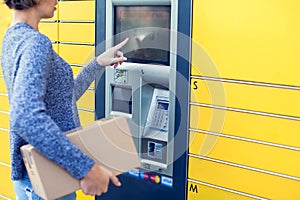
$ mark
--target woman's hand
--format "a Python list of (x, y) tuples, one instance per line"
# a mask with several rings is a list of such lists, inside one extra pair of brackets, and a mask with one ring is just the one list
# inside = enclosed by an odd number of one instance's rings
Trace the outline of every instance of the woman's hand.
[(98, 195), (98, 196), (102, 194), (102, 193), (106, 193), (108, 190), (109, 181), (111, 181), (114, 185), (119, 186), (121, 186), (121, 184), (116, 176), (110, 171), (101, 165), (95, 164), (89, 172), (80, 181), (80, 187), (84, 194), (93, 196)]
[(127, 60), (127, 58), (123, 56), (123, 53), (119, 50), (128, 42), (128, 38), (122, 41), (122, 42), (111, 48), (107, 50), (97, 57), (96, 60), (100, 66), (110, 66), (114, 65), (114, 67), (116, 67), (123, 62)]

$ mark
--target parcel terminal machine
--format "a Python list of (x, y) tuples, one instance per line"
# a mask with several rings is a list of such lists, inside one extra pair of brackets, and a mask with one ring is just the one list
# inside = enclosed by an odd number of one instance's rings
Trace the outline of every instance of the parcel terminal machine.
[[(128, 43), (121, 49), (127, 61), (117, 68), (107, 67), (105, 74), (96, 81), (97, 88), (96, 93), (96, 118), (107, 117), (126, 116), (135, 142), (136, 148), (139, 153), (141, 164), (140, 168), (131, 170), (120, 177), (122, 187), (118, 188), (111, 185), (108, 193), (96, 198), (113, 200), (130, 199), (146, 199), (151, 198), (162, 199), (180, 196), (184, 199), (186, 180), (187, 116), (188, 104), (185, 100), (188, 96), (189, 80), (183, 78), (183, 83), (178, 83), (178, 77), (189, 77), (189, 61), (181, 57), (189, 54), (189, 41), (180, 40), (177, 33), (182, 29), (185, 34), (190, 34), (189, 28), (181, 28), (180, 24), (184, 19), (186, 24), (191, 22), (186, 17), (190, 7), (190, 2), (174, 0), (101, 0), (96, 2), (96, 37), (97, 45), (104, 42), (106, 50), (128, 37)], [(185, 45), (186, 50), (178, 50), (180, 42)], [(181, 72), (177, 65), (185, 67)], [(184, 18), (180, 20), (180, 13)]]

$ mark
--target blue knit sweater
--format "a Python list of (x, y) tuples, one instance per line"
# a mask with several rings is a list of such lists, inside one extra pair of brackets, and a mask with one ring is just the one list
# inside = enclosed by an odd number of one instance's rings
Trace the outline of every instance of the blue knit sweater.
[(94, 161), (77, 148), (74, 144), (70, 142), (64, 134), (64, 132), (80, 126), (76, 102), (86, 90), (95, 78), (96, 74), (105, 68), (98, 65), (95, 59), (82, 69), (78, 76), (74, 79), (71, 67), (60, 57), (53, 50), (51, 41), (44, 35), (40, 33), (25, 23), (19, 23), (9, 28), (4, 36), (2, 48), (2, 69), (8, 93), (10, 108), (10, 144), (12, 173), (11, 174), (12, 180), (18, 180), (23, 178), (26, 172), (20, 151), (20, 147), (28, 143), (32, 144), (38, 151), (64, 168), (73, 176), (78, 179), (82, 178), (94, 166)]

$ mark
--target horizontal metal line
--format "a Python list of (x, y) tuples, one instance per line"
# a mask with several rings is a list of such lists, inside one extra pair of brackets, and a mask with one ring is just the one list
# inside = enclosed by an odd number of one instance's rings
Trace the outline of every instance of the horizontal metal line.
[[(170, 5), (170, 0), (154, 0), (156, 1), (150, 0), (144, 0), (140, 1), (134, 0), (134, 5), (139, 5), (137, 6), (142, 5), (142, 6), (145, 5), (153, 5), (157, 6), (158, 5)], [(121, 6), (127, 5), (125, 6), (129, 5), (132, 5), (132, 0), (128, 1), (120, 0), (114, 0), (114, 5), (123, 5)]]
[(300, 121), (300, 117), (284, 115), (271, 113), (264, 112), (258, 111), (248, 110), (236, 108), (225, 107), (223, 106), (213, 105), (201, 103), (191, 102), (190, 101), (190, 105), (202, 106), (203, 107), (214, 108), (224, 110), (226, 110), (238, 112), (252, 114), (265, 116), (272, 117), (280, 118), (285, 119)]
[(1, 96), (7, 96), (8, 98), (8, 94), (6, 93), (0, 93)]
[(59, 23), (86, 23), (91, 24), (96, 22), (93, 20), (58, 20)]
[(83, 67), (83, 65), (75, 64), (70, 64), (71, 66), (78, 67)]
[(70, 63), (69, 64), (70, 66), (74, 66), (78, 65), (78, 67), (82, 67), (86, 66), (82, 64)]
[(11, 165), (4, 162), (0, 161), (0, 165), (2, 165), (10, 168), (11, 166)]
[(231, 189), (211, 184), (196, 180), (192, 179), (188, 179), (188, 181), (198, 184), (210, 187), (217, 189), (218, 189), (229, 192), (240, 195), (256, 199), (263, 200), (268, 200), (265, 198), (254, 195), (246, 193)]
[(92, 113), (95, 113), (95, 110), (91, 110), (84, 108), (78, 108), (78, 110), (84, 111)]
[(0, 110), (0, 113), (4, 114), (9, 115), (9, 112)]
[(0, 131), (9, 132), (9, 130), (4, 128), (1, 128), (0, 126)]
[(250, 85), (259, 86), (270, 87), (284, 89), (300, 90), (300, 86), (285, 85), (279, 84), (270, 83), (258, 82), (252, 81), (238, 80), (234, 79), (216, 78), (212, 77), (196, 76), (191, 76), (191, 78), (207, 80), (223, 82), (234, 83)]
[(75, 42), (63, 42), (59, 41), (58, 44), (62, 44), (75, 45), (90, 46), (94, 46), (94, 43), (89, 43)]
[(216, 159), (203, 156), (193, 154), (189, 154), (190, 157), (198, 158), (201, 159), (218, 163), (240, 168), (243, 169), (254, 171), (270, 175), (277, 176), (283, 178), (292, 179), (290, 180), (300, 181), (300, 178), (298, 177), (293, 176), (280, 173), (256, 168), (239, 164), (226, 161)]
[(0, 197), (7, 200), (13, 200), (9, 198), (1, 194), (0, 193)]
[(296, 147), (280, 144), (268, 142), (258, 140), (236, 136), (220, 133), (213, 132), (204, 130), (200, 130), (191, 128), (188, 130), (192, 131), (207, 134), (217, 136), (223, 137), (231, 139), (239, 140), (248, 142), (255, 143), (263, 145), (271, 146), (279, 148), (282, 148), (295, 151), (300, 151), (300, 147)]
[(86, 90), (93, 91), (95, 91), (95, 89), (90, 87)]
[(57, 20), (42, 20), (39, 22), (44, 23), (57, 23), (59, 21)]

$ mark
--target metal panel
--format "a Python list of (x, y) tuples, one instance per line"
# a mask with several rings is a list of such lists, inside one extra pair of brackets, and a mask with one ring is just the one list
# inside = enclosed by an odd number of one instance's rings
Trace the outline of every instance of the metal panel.
[(15, 196), (13, 187), (13, 183), (10, 178), (10, 167), (7, 165), (0, 164), (0, 182), (3, 184), (0, 184), (0, 194), (6, 197), (13, 199), (15, 199)]
[(59, 50), (60, 56), (68, 62), (68, 63), (73, 64), (83, 65), (88, 63), (94, 56), (94, 46), (83, 45), (73, 44), (59, 44)]
[(0, 158), (0, 162), (8, 164), (10, 164), (10, 154), (9, 137), (9, 133), (8, 131), (0, 130), (0, 141), (1, 151)]
[(84, 125), (92, 122), (95, 121), (95, 113), (93, 112), (87, 111), (80, 109), (78, 111), (81, 124), (82, 125)]
[[(193, 33), (193, 39), (199, 44), (204, 47), (214, 62), (222, 78), (242, 80), (248, 80), (258, 82), (283, 84), (284, 85), (300, 85), (299, 72), (299, 57), (296, 52), (300, 52), (300, 41), (298, 35), (300, 35), (300, 30), (298, 20), (300, 16), (298, 9), (300, 5), (299, 1), (292, 0), (275, 2), (268, 0), (262, 2), (259, 0), (236, 1), (232, 0), (226, 1), (221, 0), (209, 1), (194, 0)], [(193, 65), (192, 74), (211, 77), (217, 77), (207, 70), (207, 65), (199, 54), (199, 51), (193, 49)]]
[(201, 182), (195, 181), (189, 181), (187, 191), (188, 189), (188, 194), (187, 199), (190, 200), (198, 200), (202, 199), (207, 200), (211, 199), (211, 200), (215, 199), (230, 200), (236, 199), (237, 200), (249, 200), (260, 199), (262, 198), (258, 197), (244, 193), (237, 191), (231, 190), (217, 186)]
[[(209, 153), (206, 156), (210, 158), (226, 161), (251, 167), (269, 171), (277, 173), (278, 176), (290, 176), (290, 178), (295, 179), (300, 176), (299, 167), (300, 169), (300, 163), (298, 158), (300, 157), (300, 150), (294, 150), (271, 146), (266, 144), (257, 143), (254, 141), (247, 141), (242, 139), (226, 137), (226, 135), (219, 135), (216, 143)], [(195, 132), (190, 132), (190, 154), (200, 155), (206, 138), (209, 134), (193, 131)]]
[(8, 112), (0, 111), (0, 120), (1, 118), (0, 123), (0, 128), (2, 128), (8, 130), (9, 130), (9, 114)]
[(40, 22), (42, 23), (39, 23), (39, 31), (44, 34), (53, 42), (57, 42), (58, 40), (58, 23), (54, 22), (48, 22), (50, 23), (46, 22), (48, 23), (44, 22)]
[(95, 1), (61, 1), (59, 4), (59, 20), (62, 21), (88, 21), (92, 22), (95, 21)]
[[(287, 119), (270, 116), (266, 116), (255, 113), (248, 113), (236, 111), (226, 110), (221, 110), (219, 109), (192, 105), (190, 111), (191, 115), (190, 122), (190, 127), (193, 129), (205, 131), (212, 131), (213, 123), (222, 123), (222, 129), (220, 133), (227, 134), (233, 136), (255, 140), (265, 142), (269, 142), (269, 146), (270, 145), (276, 146), (276, 144), (280, 144), (290, 148), (295, 147), (299, 148), (299, 137), (300, 121), (292, 119)], [(218, 112), (224, 113), (226, 117), (224, 121), (217, 121), (215, 117), (218, 116)]]
[(10, 109), (9, 104), (8, 96), (6, 95), (4, 95), (0, 94), (0, 102), (1, 102), (0, 106), (0, 110), (3, 111), (9, 112)]
[(84, 109), (91, 110), (89, 111), (94, 111), (95, 107), (95, 92), (92, 90), (87, 90), (81, 97), (77, 102), (78, 107)]
[[(2, 76), (0, 76), (0, 93), (7, 94), (6, 86), (4, 81), (4, 77)], [(2, 73), (1, 69), (0, 72)]]
[(59, 23), (59, 38), (60, 42), (66, 42), (83, 43), (94, 44), (95, 42), (95, 24), (93, 23)]
[[(239, 83), (227, 81), (205, 80), (193, 78), (191, 81), (191, 101), (196, 102), (215, 105), (248, 110), (257, 111), (276, 114), (300, 117), (300, 109), (298, 105), (300, 100), (300, 88), (287, 88), (277, 87), (273, 85), (260, 85), (256, 83), (246, 82), (239, 82)], [(218, 84), (222, 84), (224, 89), (225, 96), (223, 97), (217, 94), (216, 88)], [(224, 98), (226, 103), (225, 105), (220, 105), (213, 103), (214, 98)]]
[(300, 182), (295, 180), (290, 179), (273, 175), (247, 168), (247, 166), (243, 166), (235, 165), (231, 163), (225, 162), (218, 160), (214, 160), (208, 159), (204, 157), (199, 158), (190, 156), (189, 161), (189, 178), (214, 185), (238, 191), (262, 197), (269, 199), (279, 200), (286, 199), (300, 199), (300, 193), (299, 188), (300, 186)]

